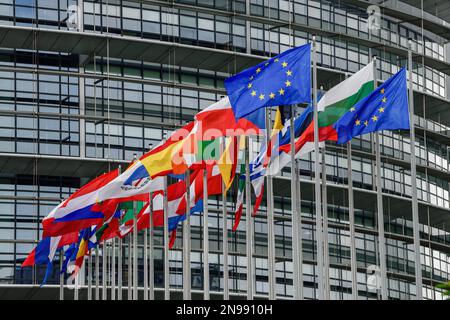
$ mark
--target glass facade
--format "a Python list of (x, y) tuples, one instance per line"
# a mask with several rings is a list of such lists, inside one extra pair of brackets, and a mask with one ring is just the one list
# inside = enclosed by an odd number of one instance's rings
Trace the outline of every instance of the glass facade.
[[(78, 6), (78, 30), (79, 34), (116, 35), (131, 41), (152, 40), (170, 45), (183, 44), (194, 50), (198, 48), (235, 54), (267, 57), (309, 41), (318, 29), (318, 48), (319, 84), (328, 89), (369, 62), (369, 53), (379, 57), (378, 80), (385, 80), (406, 64), (406, 57), (397, 54), (407, 49), (407, 39), (412, 37), (414, 53), (422, 58), (413, 64), (413, 79), (415, 91), (417, 182), (411, 181), (409, 132), (400, 131), (381, 133), (382, 175), (389, 295), (393, 299), (415, 299), (413, 234), (411, 212), (411, 184), (418, 185), (422, 271), (424, 283), (423, 296), (428, 299), (442, 299), (442, 292), (434, 286), (450, 278), (450, 239), (448, 214), (450, 210), (449, 118), (442, 106), (449, 107), (446, 83), (448, 76), (438, 63), (448, 63), (443, 37), (393, 16), (381, 15), (381, 32), (369, 38), (365, 9), (329, 1), (283, 0), (234, 0), (224, 1), (182, 0), (166, 5), (160, 1), (0, 0), (0, 26), (45, 29), (69, 33), (67, 21), (72, 18), (71, 7)], [(130, 59), (111, 55), (102, 56), (93, 51), (88, 57), (66, 52), (37, 50), (31, 43), (27, 49), (0, 48), (0, 187), (0, 284), (40, 284), (46, 267), (20, 269), (20, 265), (42, 234), (40, 222), (58, 202), (103, 171), (141, 155), (168, 135), (174, 128), (191, 120), (196, 113), (225, 95), (223, 80), (236, 71), (230, 62), (227, 72), (185, 66), (180, 58), (169, 52), (166, 62)], [(358, 298), (377, 299), (377, 292), (367, 285), (367, 267), (379, 264), (376, 210), (374, 141), (369, 134), (352, 141), (352, 173), (355, 196), (356, 247), (358, 270)], [(329, 142), (326, 148), (326, 178), (328, 182), (328, 235), (331, 299), (351, 299), (349, 208), (346, 200), (348, 177), (346, 148)], [(275, 181), (276, 293), (279, 298), (293, 297), (293, 279), (291, 225), (290, 173), (287, 167)], [(316, 247), (314, 197), (306, 191), (301, 201), (304, 295), (309, 300), (317, 297)], [(210, 289), (218, 295), (223, 289), (223, 276), (221, 198), (210, 197), (209, 202)], [(256, 295), (266, 297), (268, 292), (267, 227), (265, 199), (254, 221), (254, 258)], [(237, 232), (229, 232), (229, 287), (232, 295), (245, 294), (247, 277), (245, 226), (242, 222)], [(192, 289), (202, 290), (202, 220), (200, 216), (192, 216)], [(174, 249), (170, 251), (170, 288), (182, 288), (182, 231), (180, 227)], [(155, 286), (163, 289), (163, 232), (158, 228), (155, 233)], [(310, 154), (299, 160), (302, 190), (311, 190), (314, 177), (314, 155)], [(69, 166), (76, 160), (82, 164), (76, 176), (55, 175), (39, 166), (38, 157), (53, 165)], [(140, 233), (139, 282), (143, 282), (143, 239)], [(231, 214), (235, 209), (236, 189), (235, 185), (229, 195), (227, 207)], [(48, 284), (60, 283), (56, 266)], [(123, 286), (127, 285), (127, 267), (124, 263)], [(229, 213), (228, 230), (235, 218)], [(126, 244), (123, 249), (125, 261), (129, 252)], [(93, 162), (101, 166), (91, 170)]]

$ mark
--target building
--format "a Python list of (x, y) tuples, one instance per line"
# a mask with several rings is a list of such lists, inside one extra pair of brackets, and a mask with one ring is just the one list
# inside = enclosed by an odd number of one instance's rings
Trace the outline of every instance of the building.
[[(96, 175), (129, 162), (134, 154), (141, 155), (174, 128), (192, 119), (193, 115), (225, 94), (223, 80), (229, 75), (295, 45), (306, 44), (315, 33), (318, 41), (318, 84), (328, 89), (369, 62), (369, 52), (379, 58), (378, 79), (384, 80), (406, 64), (408, 37), (413, 39), (417, 161), (423, 296), (428, 299), (442, 299), (442, 293), (434, 286), (450, 279), (450, 213), (449, 192), (450, 102), (449, 98), (450, 48), (446, 43), (450, 38), (450, 4), (446, 1), (421, 2), (416, 0), (387, 1), (381, 6), (380, 29), (369, 37), (366, 9), (372, 1), (349, 0), (333, 1), (194, 0), (166, 1), (129, 0), (0, 0), (0, 298), (58, 298), (59, 279), (56, 265), (48, 286), (38, 289), (46, 267), (21, 269), (20, 265), (41, 235), (40, 220), (60, 201)], [(390, 299), (415, 299), (414, 255), (411, 208), (410, 148), (408, 136), (401, 133), (384, 132), (381, 137), (384, 219)], [(355, 205), (358, 293), (359, 299), (377, 299), (377, 291), (367, 286), (367, 269), (378, 264), (374, 145), (370, 135), (354, 140), (352, 158)], [(331, 299), (351, 299), (347, 163), (345, 149), (330, 143), (326, 152), (327, 174), (328, 229)], [(293, 291), (289, 169), (275, 180), (276, 298), (290, 299)], [(301, 161), (303, 262), (304, 298), (316, 297), (315, 280), (313, 160), (312, 155)], [(221, 200), (211, 198), (209, 211), (211, 295), (219, 299), (222, 295), (220, 255), (222, 251)], [(255, 298), (266, 298), (268, 290), (267, 251), (267, 227), (264, 202), (262, 212), (254, 219), (254, 238)], [(231, 298), (246, 296), (245, 227), (229, 235)], [(192, 218), (192, 293), (198, 297), (202, 295), (201, 250), (201, 218), (196, 216)], [(180, 298), (182, 286), (181, 233), (170, 256), (172, 298)], [(162, 230), (155, 230), (155, 282), (157, 299), (163, 295)], [(234, 211), (234, 194), (229, 197), (228, 212)], [(143, 275), (141, 246), (139, 275), (142, 284)], [(127, 281), (124, 264), (124, 288)], [(66, 289), (66, 299), (73, 293)]]

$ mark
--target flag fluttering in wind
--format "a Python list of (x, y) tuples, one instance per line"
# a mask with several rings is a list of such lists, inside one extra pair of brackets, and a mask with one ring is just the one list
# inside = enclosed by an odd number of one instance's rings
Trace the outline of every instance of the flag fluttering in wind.
[(302, 46), (290, 49), (278, 55), (273, 58), (245, 70), (225, 80), (225, 86), (236, 118), (241, 118), (248, 115), (261, 108), (275, 106), (308, 103), (311, 101), (311, 45), (307, 44)]
[(360, 101), (348, 111), (333, 125), (333, 129), (336, 131), (337, 143), (345, 143), (357, 136), (373, 132), (384, 130), (391, 130), (410, 129), (408, 103), (408, 99), (406, 73), (406, 69), (402, 68), (399, 72), (391, 77), (364, 99)]

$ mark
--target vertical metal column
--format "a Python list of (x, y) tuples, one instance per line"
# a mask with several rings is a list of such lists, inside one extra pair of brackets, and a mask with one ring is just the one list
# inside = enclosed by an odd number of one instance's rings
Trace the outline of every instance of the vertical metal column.
[[(268, 231), (267, 235), (268, 243), (268, 274), (269, 296), (269, 300), (273, 300), (276, 299), (276, 292), (275, 288), (276, 284), (276, 280), (275, 245), (274, 221), (273, 202), (273, 181), (271, 175), (266, 175), (266, 185), (267, 194), (266, 192), (267, 212), (267, 225)], [(266, 121), (266, 146), (270, 145), (269, 144), (270, 138), (270, 131), (271, 125), (270, 112), (272, 111), (268, 107), (265, 113)]]
[(203, 280), (204, 300), (210, 300), (210, 282), (209, 261), (209, 237), (208, 214), (208, 196), (207, 175), (207, 171), (205, 168), (203, 175)]
[(87, 298), (88, 300), (92, 300), (92, 262), (92, 249), (89, 249), (88, 262), (88, 287)]
[[(222, 196), (222, 218), (223, 224), (222, 235), (223, 257), (223, 300), (229, 300), (229, 271), (228, 258), (229, 254), (228, 241), (228, 229), (227, 206), (227, 195), (226, 186), (224, 182), (222, 184), (223, 191)], [(223, 137), (222, 152), (226, 149), (226, 137)], [(234, 144), (234, 141), (230, 142)], [(236, 139), (232, 137), (231, 139)]]
[(127, 293), (127, 298), (128, 300), (132, 300), (132, 268), (132, 236), (133, 235), (129, 234), (128, 239), (128, 274)]
[(416, 300), (423, 300), (422, 285), (422, 270), (420, 258), (420, 240), (419, 217), (418, 208), (417, 185), (416, 160), (415, 149), (415, 133), (414, 110), (414, 96), (413, 91), (412, 70), (413, 66), (412, 61), (412, 40), (410, 38), (408, 44), (408, 72), (409, 94), (409, 112), (410, 130), (411, 168), (412, 206), (413, 237), (414, 242), (415, 264)]
[(144, 274), (144, 280), (143, 278), (144, 284), (144, 300), (148, 300), (148, 229), (145, 229), (144, 232), (144, 257), (143, 255), (144, 262), (144, 266), (143, 270)]
[(186, 183), (186, 218), (183, 224), (183, 300), (191, 300), (191, 263), (190, 259), (191, 251), (191, 240), (190, 217), (190, 210), (191, 206), (190, 195), (190, 174), (189, 170), (187, 170), (185, 179)]
[[(374, 132), (375, 140), (376, 166), (376, 179), (377, 201), (377, 216), (378, 234), (379, 254), (379, 258), (381, 274), (381, 295), (383, 300), (388, 300), (388, 284), (387, 277), (386, 254), (386, 245), (384, 225), (384, 217), (383, 206), (382, 189), (381, 166), (381, 156), (380, 151), (379, 132)], [(377, 86), (377, 60), (376, 56), (373, 56), (374, 70), (374, 88), (378, 87)]]
[(116, 300), (116, 247), (115, 238), (112, 238), (111, 241), (111, 300)]
[(103, 242), (102, 251), (102, 300), (107, 300), (107, 280), (108, 276), (107, 267), (107, 245), (106, 241)]
[[(64, 300), (64, 273), (60, 273), (59, 279), (60, 281), (60, 285), (59, 298), (60, 300)], [(64, 260), (64, 255), (61, 249), (60, 254), (60, 269), (62, 272), (62, 268)]]
[(351, 140), (347, 144), (347, 152), (348, 184), (348, 196), (349, 218), (350, 240), (350, 252), (352, 287), (352, 300), (358, 300), (357, 271), (356, 245), (355, 228), (355, 221), (354, 198), (353, 190), (352, 167), (352, 151)]
[(163, 233), (164, 237), (164, 242), (163, 240), (164, 247), (163, 252), (164, 250), (164, 296), (165, 300), (170, 300), (170, 282), (169, 247), (169, 241), (168, 218), (168, 200), (167, 196), (168, 186), (167, 175), (164, 178), (164, 195), (163, 199), (164, 221), (164, 226), (163, 224), (164, 229)]
[(138, 257), (137, 252), (138, 254), (138, 240), (137, 219), (137, 212), (136, 201), (133, 201), (133, 300), (138, 300)]
[(323, 240), (324, 265), (323, 269), (324, 279), (324, 299), (329, 301), (330, 297), (330, 284), (329, 261), (329, 256), (328, 233), (328, 215), (327, 192), (326, 167), (326, 148), (324, 143), (322, 151), (322, 164), (321, 168), (322, 176), (322, 207), (323, 229)]
[(118, 300), (122, 300), (122, 284), (123, 286), (122, 280), (123, 282), (122, 278), (123, 272), (122, 274), (123, 267), (122, 269), (123, 260), (123, 256), (122, 252), (123, 252), (122, 242), (122, 238), (119, 237), (118, 240), (118, 282), (118, 289), (117, 298)]
[(149, 253), (149, 298), (150, 300), (154, 300), (154, 263), (153, 252), (154, 248), (153, 241), (153, 194), (154, 193), (150, 192), (149, 201)]
[(97, 241), (97, 244), (95, 248), (95, 300), (100, 300), (99, 283), (100, 282), (99, 277), (100, 277), (99, 270), (100, 259), (99, 258), (99, 244)]
[(317, 69), (316, 62), (317, 58), (316, 47), (316, 37), (314, 34), (313, 39), (313, 88), (314, 130), (314, 160), (315, 180), (315, 204), (316, 226), (317, 257), (317, 282), (318, 286), (317, 297), (320, 301), (324, 299), (323, 270), (323, 241), (322, 220), (321, 197), (321, 185), (319, 170), (320, 154), (319, 141), (318, 122), (317, 93)]
[(253, 300), (254, 294), (254, 289), (253, 285), (255, 280), (253, 266), (253, 220), (252, 215), (251, 196), (250, 173), (250, 169), (249, 165), (250, 159), (250, 137), (246, 137), (246, 151), (245, 160), (246, 180), (245, 189), (246, 209), (246, 245), (247, 267), (247, 300)]

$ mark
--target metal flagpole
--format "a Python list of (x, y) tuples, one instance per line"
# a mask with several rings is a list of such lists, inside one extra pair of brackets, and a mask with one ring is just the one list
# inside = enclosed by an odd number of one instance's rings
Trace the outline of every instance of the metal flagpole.
[(203, 278), (204, 296), (204, 300), (208, 300), (210, 299), (209, 266), (209, 237), (208, 214), (208, 196), (207, 175), (207, 171), (205, 167), (203, 177)]
[(99, 243), (97, 239), (97, 244), (95, 248), (95, 300), (100, 300), (99, 285), (99, 275), (100, 277), (99, 270), (99, 266), (100, 262), (99, 255)]
[(304, 294), (303, 289), (304, 285), (303, 270), (303, 236), (301, 208), (301, 185), (300, 162), (300, 158), (296, 162), (296, 173), (297, 189), (296, 187), (298, 218), (298, 245), (297, 243), (298, 249), (299, 273), (298, 276), (299, 276), (298, 281), (300, 285), (299, 295), (298, 300), (304, 300)]
[(128, 238), (128, 274), (127, 293), (127, 298), (128, 300), (132, 300), (132, 235), (130, 234)]
[(413, 66), (412, 61), (412, 40), (409, 38), (408, 57), (408, 72), (409, 94), (409, 110), (410, 132), (411, 167), (412, 205), (413, 238), (414, 242), (415, 263), (416, 300), (423, 300), (422, 291), (422, 270), (420, 258), (420, 243), (419, 220), (418, 206), (417, 187), (416, 159), (415, 148), (415, 133), (414, 110), (414, 100), (412, 76), (412, 70)]
[(291, 203), (292, 247), (293, 280), (294, 299), (298, 300), (302, 298), (302, 273), (300, 257), (299, 246), (301, 239), (299, 237), (300, 233), (299, 226), (299, 222), (300, 218), (297, 197), (297, 189), (298, 185), (297, 181), (298, 177), (297, 174), (295, 156), (295, 130), (294, 126), (295, 122), (295, 106), (291, 104), (290, 109), (291, 116), (290, 123), (290, 133), (291, 141), (290, 139), (291, 153), (290, 151), (291, 159)]
[(168, 185), (167, 176), (164, 176), (164, 195), (163, 199), (164, 221), (164, 233), (163, 231), (164, 239), (163, 243), (164, 245), (164, 296), (165, 300), (170, 300), (170, 282), (169, 249), (169, 241), (168, 218)]
[(116, 300), (116, 248), (115, 239), (114, 237), (111, 241), (111, 288), (111, 300)]
[(107, 254), (107, 245), (106, 241), (103, 242), (102, 251), (102, 298), (103, 300), (107, 300)]
[(138, 241), (137, 234), (138, 236), (137, 223), (137, 214), (136, 201), (133, 201), (133, 300), (138, 300), (138, 262), (137, 249)]
[(191, 300), (191, 263), (190, 259), (191, 249), (191, 240), (190, 217), (190, 209), (191, 205), (190, 196), (190, 172), (191, 171), (187, 170), (185, 179), (186, 183), (186, 218), (183, 224), (183, 300)]
[(313, 96), (314, 118), (314, 153), (315, 183), (315, 204), (316, 226), (317, 257), (317, 282), (318, 286), (317, 297), (320, 301), (324, 299), (323, 270), (323, 240), (322, 221), (321, 198), (321, 192), (319, 168), (320, 156), (318, 123), (317, 94), (317, 87), (316, 44), (316, 37), (314, 34), (313, 39)]
[(74, 300), (79, 300), (79, 284), (80, 274), (80, 270), (76, 270), (76, 275), (74, 281), (75, 285), (74, 292)]
[[(63, 272), (60, 272), (60, 287), (59, 298), (60, 300), (64, 300), (64, 274)], [(60, 254), (60, 270), (62, 271), (62, 268), (64, 260), (64, 255), (61, 249)]]
[(144, 232), (144, 258), (143, 256), (144, 262), (144, 270), (143, 268), (144, 276), (144, 300), (148, 300), (148, 229), (145, 229)]
[[(275, 267), (276, 269), (275, 258), (275, 245), (274, 224), (273, 201), (273, 191), (272, 178), (270, 175), (266, 175), (266, 185), (267, 194), (266, 192), (267, 220), (267, 225), (268, 231), (267, 235), (268, 247), (268, 275), (269, 295), (268, 297), (270, 301), (276, 299), (276, 294), (275, 290), (276, 282)], [(265, 112), (266, 128), (266, 147), (269, 146), (270, 138), (270, 131), (271, 125), (270, 112), (272, 111), (268, 107)]]
[(322, 202), (323, 234), (323, 240), (324, 265), (323, 269), (324, 277), (324, 299), (329, 301), (330, 297), (330, 290), (329, 257), (328, 232), (328, 215), (327, 192), (326, 169), (326, 148), (324, 143), (322, 150), (322, 163), (321, 167), (322, 177)]
[(246, 181), (245, 185), (246, 213), (246, 245), (247, 267), (247, 300), (253, 300), (254, 295), (253, 284), (255, 279), (253, 269), (253, 226), (251, 200), (250, 170), (249, 164), (250, 162), (250, 137), (246, 137), (246, 152), (245, 159)]
[[(223, 191), (222, 196), (222, 217), (223, 225), (222, 232), (223, 260), (223, 300), (229, 300), (229, 271), (228, 258), (229, 254), (228, 241), (228, 230), (227, 207), (227, 195), (226, 186), (224, 182), (222, 184)], [(226, 148), (226, 137), (223, 137), (222, 154)], [(226, 162), (229, 159), (225, 159)]]
[(150, 192), (149, 199), (149, 251), (149, 298), (150, 300), (154, 300), (154, 269), (153, 248), (153, 194), (154, 193)]
[(89, 250), (88, 261), (88, 287), (87, 298), (88, 300), (92, 300), (92, 249)]
[[(376, 166), (376, 179), (377, 201), (377, 214), (378, 234), (379, 256), (380, 267), (381, 275), (381, 288), (382, 300), (388, 300), (388, 288), (386, 258), (386, 244), (384, 228), (384, 217), (383, 208), (382, 189), (381, 166), (380, 144), (379, 141), (379, 132), (374, 132), (375, 140)], [(377, 61), (376, 56), (373, 56), (374, 68), (374, 88), (378, 87), (377, 86)]]
[(118, 240), (118, 282), (118, 289), (117, 298), (118, 300), (122, 300), (122, 265), (123, 261), (122, 249), (123, 251), (122, 242), (122, 238), (119, 237)]
[(351, 140), (347, 144), (347, 150), (348, 186), (348, 197), (349, 217), (350, 239), (351, 276), (352, 280), (352, 300), (358, 300), (357, 269), (356, 246), (355, 233), (355, 220), (354, 199), (353, 190), (352, 167), (352, 151)]

